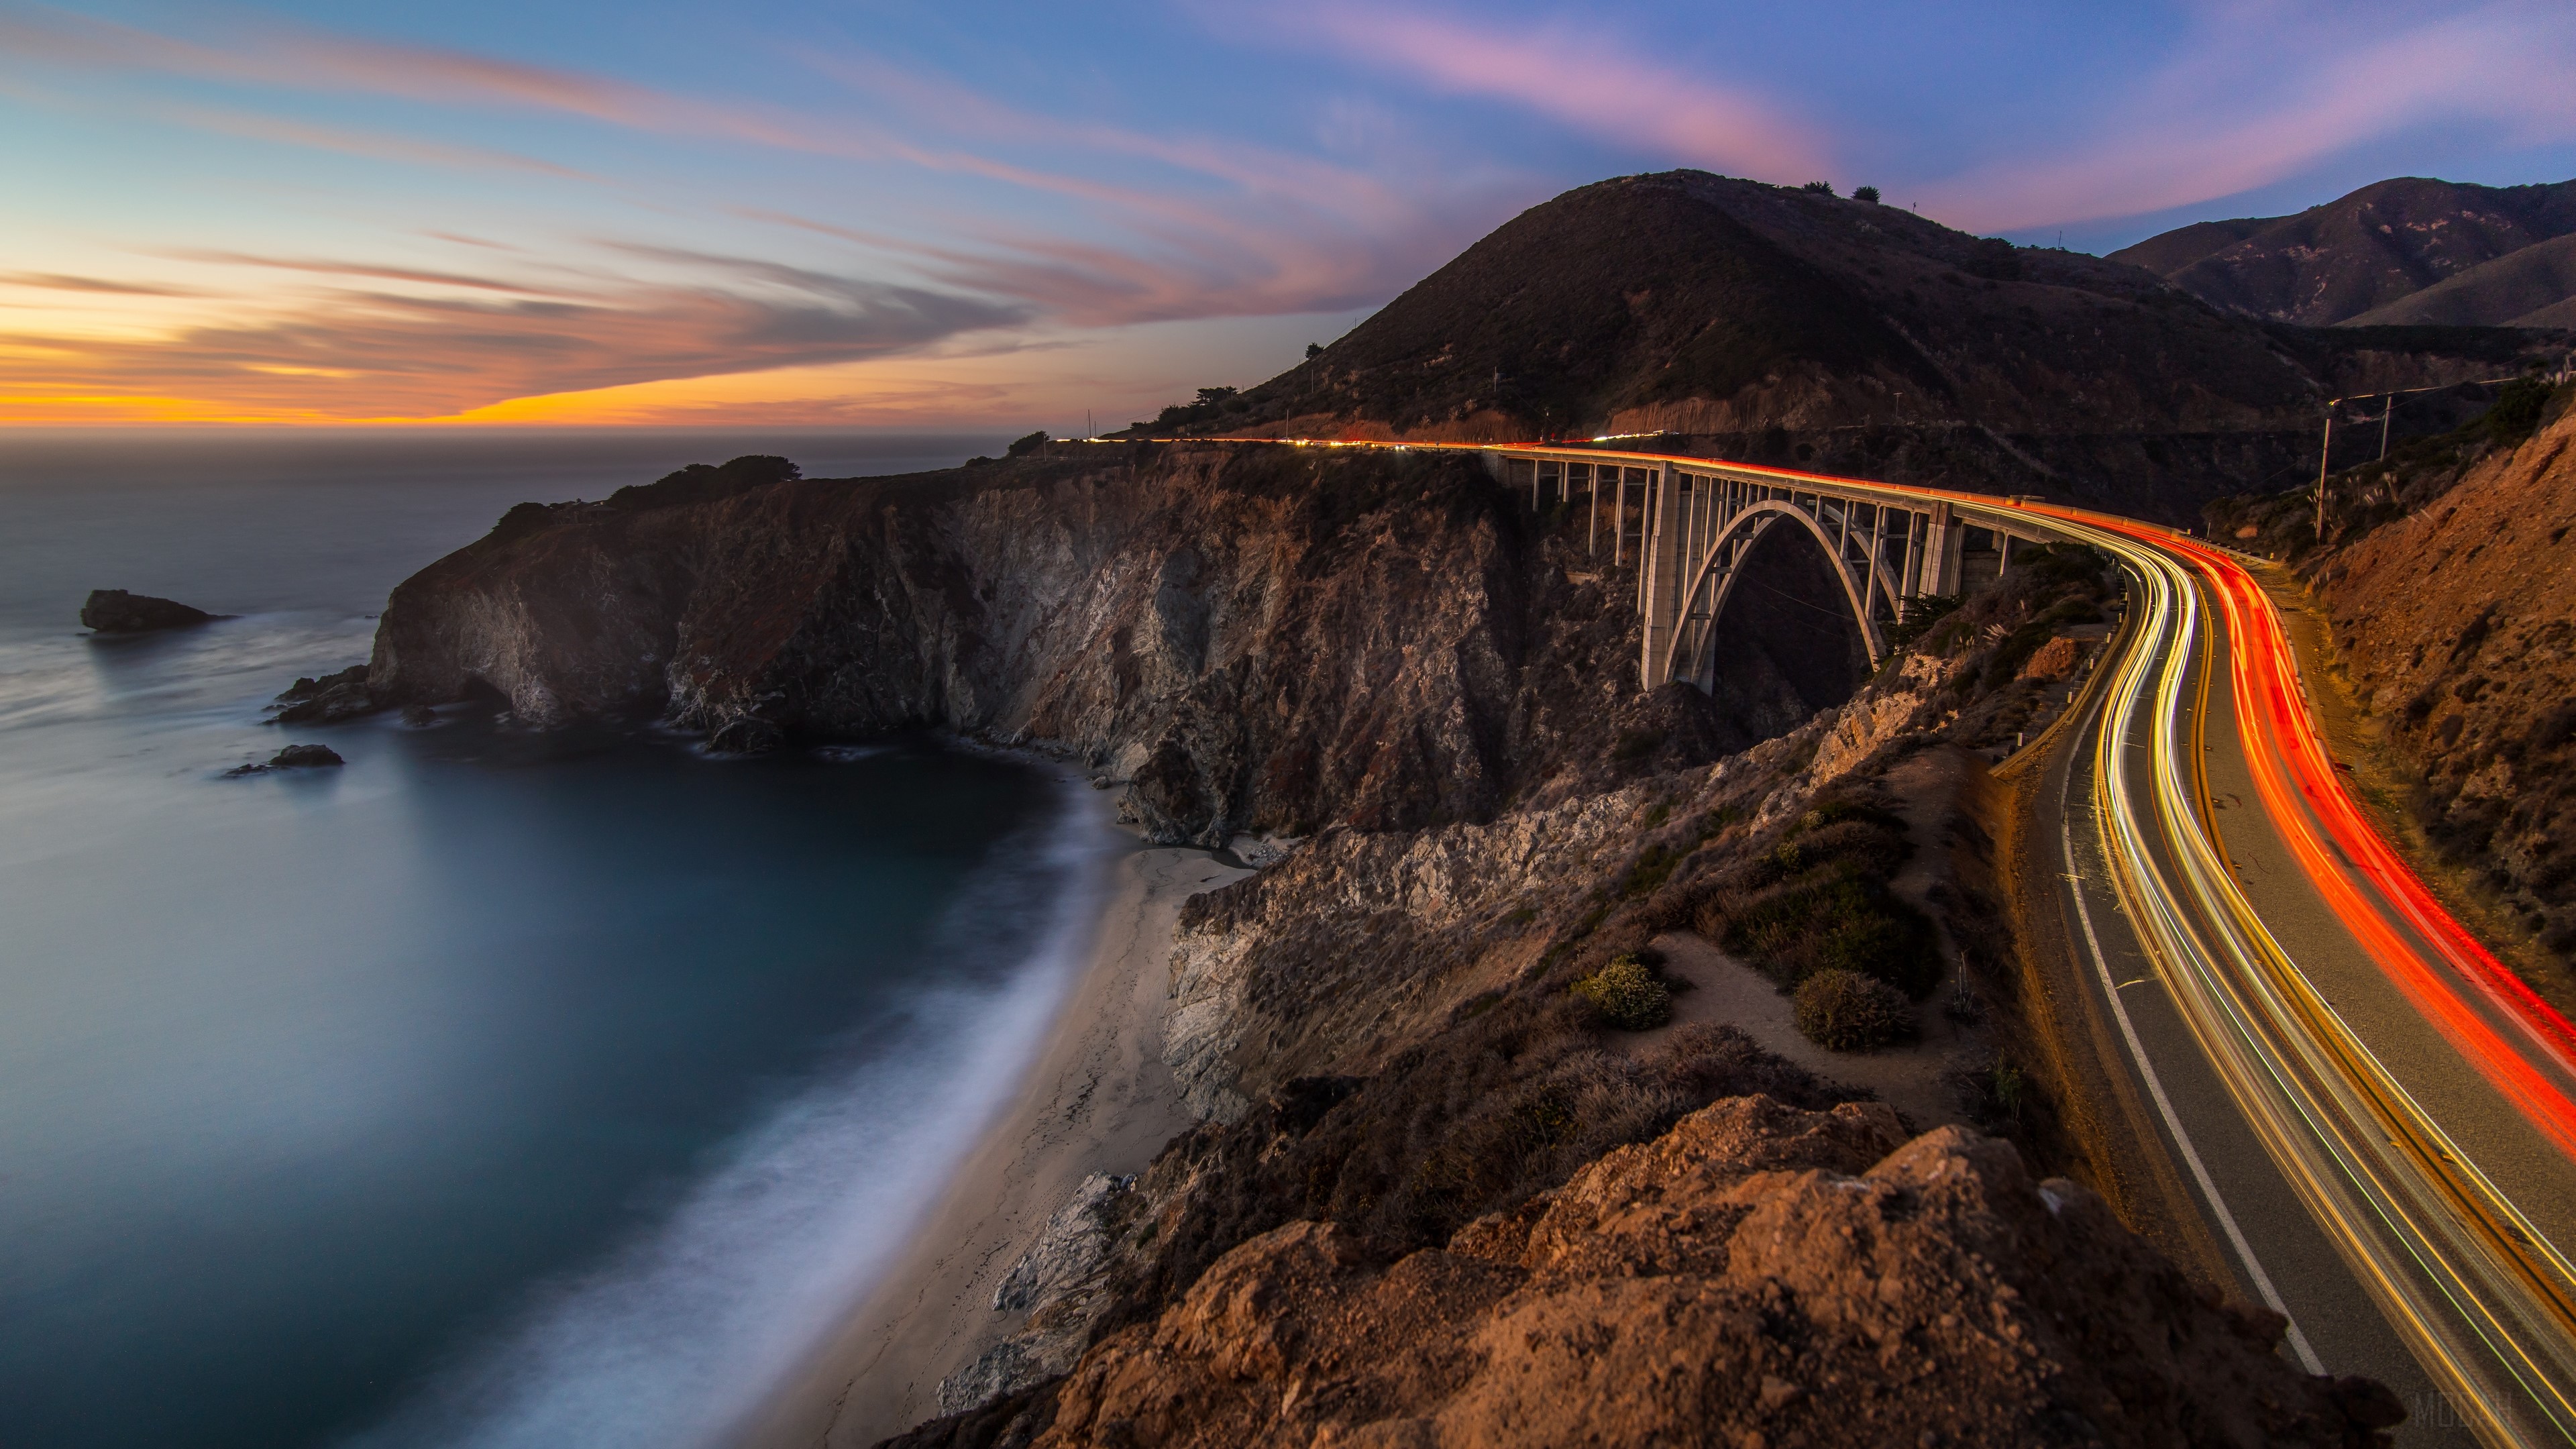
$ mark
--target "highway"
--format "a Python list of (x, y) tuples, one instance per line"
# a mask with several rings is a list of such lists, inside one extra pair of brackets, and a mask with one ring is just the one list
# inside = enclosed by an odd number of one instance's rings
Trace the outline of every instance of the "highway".
[[(2104, 550), (2126, 574), (2128, 609), (2098, 668), (2048, 743), (2031, 860), (2055, 867), (2078, 977), (2140, 1152), (2164, 1156), (2156, 1170), (2239, 1295), (2286, 1316), (2285, 1351), (2314, 1372), (2367, 1375), (2393, 1387), (2411, 1410), (2401, 1444), (2576, 1444), (2576, 1184), (2576, 1030), (2453, 920), (2352, 800), (2323, 741), (2281, 618), (2234, 555), (2158, 525), (2030, 502), (1722, 464), (1733, 471), (1911, 501), (1946, 500), (1969, 522), (2010, 522)], [(1600, 459), (1719, 467), (1717, 460), (1588, 449)], [(1486, 446), (1484, 454), (1574, 456), (1563, 448)]]
[[(2061, 783), (2060, 846), (2096, 978), (2142, 1083), (2173, 1076), (2182, 1090), (2149, 1090), (2167, 1149), (2190, 1165), (2193, 1187), (2243, 1281), (2292, 1320), (2292, 1350), (2321, 1370), (2369, 1373), (2398, 1388), (2422, 1422), (2407, 1439), (2542, 1443), (2576, 1440), (2576, 1275), (2557, 1245), (2576, 1240), (2567, 1026), (2454, 923), (2352, 803), (2320, 738), (2280, 619), (2244, 567), (2224, 552), (2151, 526), (2049, 509), (2131, 575), (2131, 618)], [(2380, 1321), (2360, 1322), (2350, 1285), (2357, 1285)], [(2118, 972), (2132, 958), (2151, 969), (2143, 982)], [(2285, 1196), (2304, 1208), (2304, 1225), (2279, 1210)], [(2320, 1238), (2345, 1271), (2319, 1262)]]

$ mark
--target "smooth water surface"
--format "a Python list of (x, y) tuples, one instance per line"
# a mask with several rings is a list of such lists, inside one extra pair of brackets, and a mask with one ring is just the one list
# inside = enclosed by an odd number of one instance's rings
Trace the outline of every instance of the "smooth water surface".
[[(259, 706), (293, 677), (361, 660), (386, 591), (524, 498), (596, 497), (684, 462), (783, 451), (820, 476), (953, 463), (965, 445), (778, 440), (612, 439), (0, 440), (0, 1445), (677, 1445), (707, 1443), (835, 1319), (1013, 1079), (1069, 976), (1109, 837), (1071, 783), (1027, 766), (903, 743), (730, 762), (646, 729), (571, 737), (514, 733), (480, 707), (451, 708), (426, 730), (379, 719), (316, 730), (263, 725)], [(132, 641), (84, 637), (72, 615), (91, 586), (160, 594), (241, 617)], [(226, 779), (221, 771), (306, 739), (338, 749), (346, 768)]]

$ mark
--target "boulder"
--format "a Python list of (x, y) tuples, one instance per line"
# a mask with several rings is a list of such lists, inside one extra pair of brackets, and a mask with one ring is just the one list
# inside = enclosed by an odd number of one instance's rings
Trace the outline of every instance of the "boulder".
[(281, 749), (265, 763), (244, 765), (225, 772), (227, 778), (247, 776), (288, 769), (336, 767), (345, 765), (345, 760), (329, 747), (315, 744), (295, 744)]
[(219, 616), (168, 599), (134, 594), (124, 590), (92, 590), (79, 612), (79, 623), (101, 634), (131, 634), (191, 626), (210, 621)]
[(290, 688), (278, 695), (274, 707), (280, 708), (273, 723), (332, 723), (368, 714), (384, 707), (367, 686), (369, 666), (363, 662), (327, 676), (298, 678)]

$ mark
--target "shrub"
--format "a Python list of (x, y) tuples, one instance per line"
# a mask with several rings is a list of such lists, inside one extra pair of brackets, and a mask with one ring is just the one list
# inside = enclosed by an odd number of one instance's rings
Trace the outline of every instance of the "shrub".
[(1616, 761), (1625, 762), (1647, 757), (1661, 747), (1667, 737), (1665, 732), (1660, 730), (1631, 730), (1620, 733), (1611, 749), (1611, 758)]
[(2536, 378), (2522, 378), (2507, 384), (2482, 420), (2491, 438), (2500, 445), (2514, 446), (2538, 429), (2551, 391), (2549, 384)]
[(1872, 1051), (1912, 1035), (1915, 1027), (1914, 1016), (1902, 993), (1883, 982), (1849, 969), (1830, 968), (1814, 973), (1799, 985), (1794, 997), (1796, 1026), (1811, 1041), (1835, 1051)]
[(1570, 991), (1596, 1009), (1609, 1025), (1623, 1030), (1640, 1031), (1664, 1025), (1671, 1017), (1669, 992), (1634, 954), (1625, 954), (1615, 957), (1600, 970), (1573, 983)]
[(2002, 281), (2018, 279), (2022, 273), (2021, 262), (2012, 243), (2002, 237), (1979, 238), (1973, 245), (1962, 269), (1980, 278)]
[(1039, 430), (1010, 442), (1007, 448), (1007, 456), (1020, 457), (1035, 451), (1050, 441), (1049, 435), (1043, 430)]
[(1831, 196), (1835, 194), (1835, 190), (1830, 182), (1818, 180), (1806, 183), (1801, 187), (1803, 191)]
[(1881, 193), (1875, 186), (1863, 185), (1855, 188), (1852, 194), (1854, 200), (1866, 203), (1875, 204), (1881, 200)]
[(1320, 356), (1325, 350), (1322, 344), (1310, 343), (1305, 346), (1305, 357), (1311, 359)]

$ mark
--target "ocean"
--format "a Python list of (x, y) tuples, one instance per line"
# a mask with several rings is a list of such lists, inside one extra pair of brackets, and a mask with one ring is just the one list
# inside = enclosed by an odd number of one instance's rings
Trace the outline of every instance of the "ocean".
[[(387, 717), (311, 730), (263, 724), (260, 706), (293, 679), (361, 661), (388, 590), (522, 501), (596, 497), (688, 462), (781, 452), (818, 477), (916, 471), (999, 449), (995, 438), (634, 434), (0, 434), (0, 1444), (69, 1449), (180, 1445), (679, 1449), (715, 1443), (839, 1320), (1032, 1057), (1079, 962), (1115, 844), (1091, 792), (1063, 771), (902, 738), (734, 761), (644, 725), (536, 736), (463, 706), (418, 729)], [(190, 630), (111, 641), (78, 630), (78, 604), (102, 586), (165, 596), (234, 617)], [(303, 740), (337, 749), (344, 768), (227, 779), (223, 771)]]

